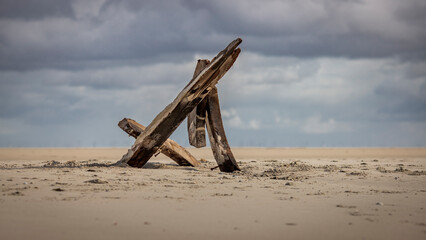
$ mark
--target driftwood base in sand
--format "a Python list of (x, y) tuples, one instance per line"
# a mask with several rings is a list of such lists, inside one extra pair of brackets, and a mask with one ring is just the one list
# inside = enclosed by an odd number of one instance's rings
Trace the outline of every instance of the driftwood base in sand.
[[(170, 158), (181, 166), (193, 166), (195, 167), (200, 165), (200, 162), (190, 153), (176, 142), (168, 138), (160, 148), (159, 151)], [(119, 122), (118, 126), (132, 137), (136, 138), (144, 131), (146, 127), (132, 119), (125, 118)]]
[(210, 143), (211, 148), (213, 152), (214, 157), (219, 167), (222, 172), (232, 172), (240, 169), (234, 157), (226, 137), (221, 115), (218, 94), (217, 89), (215, 86), (210, 93), (207, 99), (206, 110), (207, 108), (207, 118), (206, 122)]

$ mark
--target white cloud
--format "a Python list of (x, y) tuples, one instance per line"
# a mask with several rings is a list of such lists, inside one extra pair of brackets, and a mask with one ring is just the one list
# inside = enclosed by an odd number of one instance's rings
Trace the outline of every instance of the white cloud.
[(310, 116), (309, 116), (304, 119), (292, 119), (288, 117), (281, 117), (276, 115), (274, 120), (276, 129), (296, 129), (302, 133), (313, 134), (327, 134), (339, 132), (349, 132), (353, 130), (349, 123), (339, 122), (334, 119), (336, 118), (330, 117), (325, 119), (319, 114), (315, 114)]
[(321, 115), (313, 115), (305, 120), (305, 121), (301, 127), (301, 130), (306, 133), (311, 134), (325, 134), (344, 131), (351, 131), (351, 129), (349, 125), (344, 123), (337, 122), (334, 118), (329, 118), (325, 120), (322, 119)]
[(261, 126), (259, 125), (261, 124), (260, 121), (256, 120), (250, 120), (248, 124), (248, 128), (253, 129), (260, 129)]
[[(392, 58), (380, 59), (355, 59), (333, 58), (314, 58), (308, 60), (290, 57), (270, 57), (251, 53), (241, 54), (241, 61), (237, 61), (235, 66), (231, 71), (219, 84), (223, 95), (235, 102), (255, 104), (269, 104), (276, 105), (289, 103), (299, 105), (303, 104), (329, 106), (352, 105), (357, 102), (370, 100), (375, 97), (375, 89), (384, 84), (400, 82), (405, 82), (408, 74), (415, 72), (409, 68), (414, 64), (405, 63)], [(420, 85), (425, 82), (424, 77), (419, 77), (415, 83), (401, 84), (402, 88), (412, 91), (418, 91)]]
[(277, 115), (276, 115), (274, 120), (275, 122), (275, 126), (277, 126), (279, 128), (291, 128), (298, 127), (299, 125), (299, 121), (294, 120), (288, 117), (281, 117)]
[(261, 128), (261, 123), (259, 120), (251, 119), (247, 121), (243, 121), (239, 115), (238, 114), (236, 110), (231, 108), (231, 109), (222, 110), (221, 112), (222, 116), (224, 119), (225, 128), (228, 127), (242, 129), (252, 129), (256, 130)]

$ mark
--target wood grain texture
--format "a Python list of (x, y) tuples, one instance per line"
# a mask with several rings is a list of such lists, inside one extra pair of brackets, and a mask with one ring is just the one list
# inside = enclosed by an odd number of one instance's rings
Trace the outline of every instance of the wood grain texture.
[[(206, 132), (205, 128), (206, 106), (206, 98), (201, 103), (197, 105), (197, 107), (192, 110), (187, 119), (187, 125), (189, 141), (190, 145), (199, 148), (206, 146)], [(211, 62), (206, 59), (199, 59), (197, 63), (194, 73), (194, 78)]]
[(222, 172), (232, 172), (240, 169), (234, 157), (226, 137), (221, 115), (218, 94), (217, 89), (215, 86), (210, 93), (208, 97), (207, 104), (207, 113), (206, 122), (210, 143), (211, 148), (213, 152), (214, 157), (219, 167)]
[[(160, 148), (159, 151), (173, 160), (181, 166), (193, 166), (195, 167), (200, 165), (200, 162), (190, 153), (176, 142), (168, 138)], [(125, 118), (119, 122), (118, 125), (121, 129), (131, 136), (136, 138), (147, 128), (133, 119)]]
[(179, 125), (196, 106), (204, 99), (219, 80), (231, 67), (241, 51), (236, 47), (243, 41), (239, 38), (230, 43), (224, 50), (219, 53), (209, 65), (182, 90), (172, 103), (167, 106), (163, 111), (158, 114), (154, 120), (150, 123), (142, 134), (138, 136), (135, 142), (128, 152), (122, 157), (122, 161), (127, 163), (131, 166), (136, 167), (142, 167), (163, 144)]

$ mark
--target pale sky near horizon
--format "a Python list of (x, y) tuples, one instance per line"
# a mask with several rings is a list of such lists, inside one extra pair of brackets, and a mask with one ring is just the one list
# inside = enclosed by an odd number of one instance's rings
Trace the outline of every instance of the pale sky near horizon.
[[(184, 0), (169, 1), (155, 0), (28, 0), (24, 1), (0, 0), (0, 147), (95, 147), (130, 146), (134, 141), (117, 127), (118, 121), (127, 116), (147, 125), (169, 103), (175, 98), (192, 77), (197, 59), (213, 57), (237, 36), (243, 38), (242, 52), (234, 65), (218, 84), (219, 93), (226, 132), (231, 146), (298, 147), (426, 146), (426, 0), (263, 0), (228, 0), (206, 1)], [(188, 147), (186, 125), (184, 121), (171, 138)]]

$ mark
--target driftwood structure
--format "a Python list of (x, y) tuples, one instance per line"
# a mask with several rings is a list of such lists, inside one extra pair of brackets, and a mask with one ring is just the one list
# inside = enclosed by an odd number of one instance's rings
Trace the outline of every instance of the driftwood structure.
[(161, 112), (157, 115), (154, 119), (146, 128), (142, 125), (131, 119), (124, 118), (118, 125), (127, 133), (136, 138), (136, 141), (120, 161), (134, 167), (143, 167), (150, 158), (159, 151), (170, 157), (180, 165), (185, 165), (198, 166), (199, 162), (187, 151), (176, 143), (168, 138), (187, 116), (188, 118), (188, 132), (190, 144), (198, 148), (206, 146), (206, 137), (205, 132), (206, 126), (209, 137), (211, 147), (215, 158), (221, 171), (227, 172), (231, 172), (239, 169), (226, 138), (221, 116), (217, 91), (215, 86), (217, 83), (231, 67), (236, 60), (241, 50), (237, 46), (243, 41), (239, 38), (230, 43), (227, 47), (211, 60), (198, 60), (196, 68), (194, 72), (193, 78), (171, 103)]

